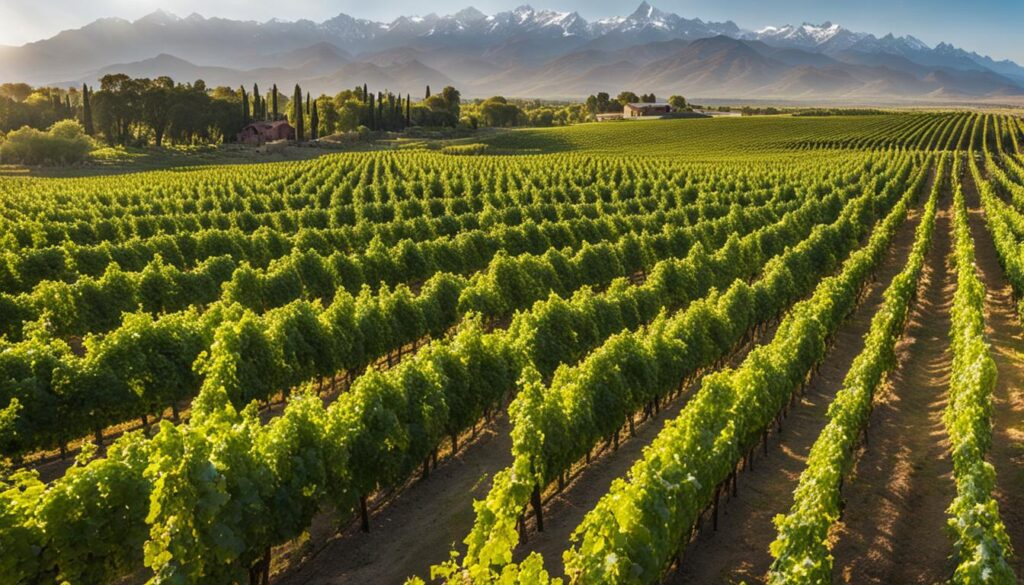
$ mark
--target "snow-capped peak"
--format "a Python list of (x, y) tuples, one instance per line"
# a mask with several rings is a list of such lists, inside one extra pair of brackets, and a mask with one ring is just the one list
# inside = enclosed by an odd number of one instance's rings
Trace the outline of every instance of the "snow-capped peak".
[(786, 41), (798, 44), (813, 46), (825, 43), (845, 31), (840, 25), (827, 21), (818, 25), (806, 22), (799, 26), (787, 25), (781, 27), (767, 26), (755, 32), (754, 37), (759, 40), (776, 41)]

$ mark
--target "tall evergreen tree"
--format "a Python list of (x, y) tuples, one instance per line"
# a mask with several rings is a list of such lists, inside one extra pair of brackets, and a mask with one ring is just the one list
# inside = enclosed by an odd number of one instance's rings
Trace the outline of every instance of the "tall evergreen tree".
[(272, 88), (271, 102), (272, 106), (272, 114), (273, 120), (277, 120), (279, 116), (278, 101), (278, 89), (275, 83)]
[(405, 108), (405, 127), (411, 127), (411, 96), (407, 93)]
[(428, 85), (426, 86), (425, 99), (429, 99), (431, 97), (431, 93), (430, 86)]
[(367, 103), (368, 99), (368, 89), (366, 84), (364, 82), (362, 89), (362, 99), (363, 103)]
[(368, 97), (367, 109), (368, 115), (368, 127), (372, 130), (376, 130), (375, 117), (374, 98), (371, 93)]
[(83, 84), (82, 94), (82, 124), (87, 135), (93, 135), (94, 131), (90, 95), (91, 93), (87, 85)]
[(253, 103), (253, 118), (257, 120), (262, 119), (261, 97), (259, 92), (258, 85), (254, 83), (252, 95)]
[(311, 99), (310, 92), (307, 92), (306, 97), (306, 114), (307, 116), (311, 115)]
[(319, 99), (313, 101), (310, 117), (310, 134), (312, 140), (317, 140), (319, 137), (319, 116), (318, 112), (319, 108)]
[(240, 88), (241, 92), (242, 112), (242, 120), (243, 126), (249, 125), (251, 121), (250, 114), (250, 106), (248, 96), (244, 87), (244, 86)]
[(299, 143), (304, 141), (304, 115), (303, 108), (302, 91), (299, 85), (296, 84), (293, 97), (293, 117), (295, 125), (296, 139)]

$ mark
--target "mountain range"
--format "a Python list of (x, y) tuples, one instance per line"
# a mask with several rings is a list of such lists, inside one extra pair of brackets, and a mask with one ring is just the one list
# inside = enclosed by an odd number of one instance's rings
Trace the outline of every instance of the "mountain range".
[(945, 101), (992, 99), (1024, 102), (1024, 67), (1007, 60), (1000, 61), (944, 43), (932, 47), (912, 36), (876, 35), (852, 31), (834, 23), (787, 25), (746, 31), (732, 22), (708, 22), (658, 10), (644, 0), (631, 15), (588, 21), (577, 13), (534, 9), (527, 5), (489, 16), (471, 7), (447, 16), (400, 17), (389, 23), (359, 19), (343, 14), (325, 21), (243, 21), (192, 15), (183, 18), (160, 10), (134, 21), (110, 17), (19, 47), (0, 47), (0, 81), (24, 81), (37, 85), (95, 84), (103, 74), (117, 72), (150, 77), (167, 75), (178, 81), (204, 80), (208, 85), (299, 84), (315, 93), (330, 93), (360, 84), (419, 95), (424, 85), (456, 85), (467, 98), (494, 95), (547, 98), (578, 98), (597, 91), (680, 94), (695, 98), (829, 100), (865, 103), (884, 100)]

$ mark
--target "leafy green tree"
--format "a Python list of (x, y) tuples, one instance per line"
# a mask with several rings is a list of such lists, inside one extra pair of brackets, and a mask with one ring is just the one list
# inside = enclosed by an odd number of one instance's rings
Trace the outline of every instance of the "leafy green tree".
[(629, 103), (635, 103), (640, 102), (640, 98), (634, 92), (628, 91), (623, 91), (617, 96), (616, 100), (620, 106), (624, 106)]
[(685, 98), (679, 95), (674, 95), (669, 98), (668, 103), (674, 110), (678, 111), (682, 111), (687, 109), (688, 105)]

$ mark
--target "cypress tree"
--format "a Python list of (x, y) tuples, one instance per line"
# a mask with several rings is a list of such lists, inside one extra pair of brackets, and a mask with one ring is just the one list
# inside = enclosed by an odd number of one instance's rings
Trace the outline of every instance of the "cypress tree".
[(311, 97), (309, 92), (307, 92), (306, 99), (306, 115), (311, 115)]
[(272, 94), (271, 99), (273, 120), (277, 120), (279, 115), (278, 104), (278, 89), (275, 83), (272, 88)]
[(319, 99), (313, 101), (312, 105), (310, 127), (311, 140), (317, 140), (319, 136), (319, 119), (318, 108)]
[(302, 92), (300, 86), (296, 83), (293, 99), (293, 116), (295, 124), (296, 136), (296, 140), (300, 142), (304, 141), (304, 117), (302, 103)]
[(258, 85), (254, 83), (252, 94), (253, 104), (252, 110), (254, 119), (258, 120), (262, 119), (261, 97), (259, 92)]
[(90, 89), (83, 83), (82, 98), (82, 124), (87, 135), (93, 135), (94, 130), (93, 127), (92, 115), (90, 99)]
[(411, 124), (411, 96), (407, 93), (406, 101), (405, 114), (405, 126), (410, 128)]
[(364, 104), (368, 101), (368, 89), (366, 84), (364, 82), (362, 89), (362, 100)]
[(244, 87), (245, 86), (241, 87), (242, 119), (243, 126), (249, 125), (251, 120), (250, 115), (249, 100)]
[(428, 85), (426, 86), (425, 99), (427, 99), (431, 97), (431, 93), (430, 86)]
[(367, 109), (368, 115), (368, 127), (372, 130), (376, 130), (375, 123), (375, 116), (374, 99), (372, 93), (368, 97)]

